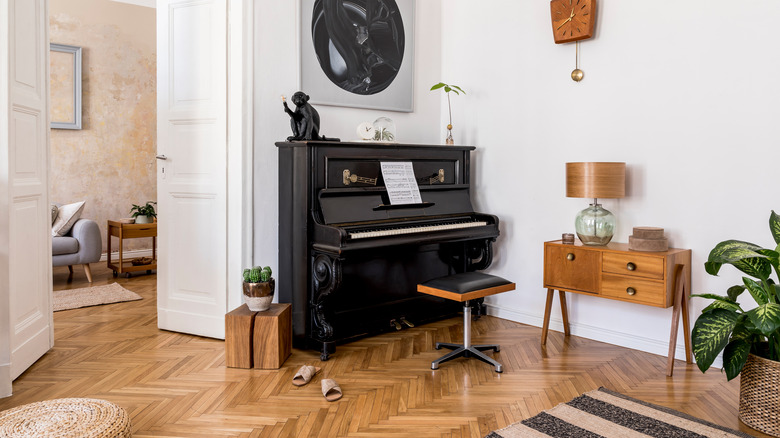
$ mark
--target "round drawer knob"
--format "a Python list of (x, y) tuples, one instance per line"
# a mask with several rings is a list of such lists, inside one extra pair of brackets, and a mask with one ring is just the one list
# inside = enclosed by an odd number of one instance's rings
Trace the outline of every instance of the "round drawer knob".
[(634, 263), (630, 262), (626, 265), (627, 270), (632, 271), (634, 271), (636, 269), (636, 265)]
[(636, 294), (636, 289), (635, 289), (632, 287), (628, 287), (626, 290), (627, 294), (632, 296)]
[(573, 261), (575, 259), (575, 255), (572, 253), (568, 253), (566, 257), (568, 259), (566, 260)]

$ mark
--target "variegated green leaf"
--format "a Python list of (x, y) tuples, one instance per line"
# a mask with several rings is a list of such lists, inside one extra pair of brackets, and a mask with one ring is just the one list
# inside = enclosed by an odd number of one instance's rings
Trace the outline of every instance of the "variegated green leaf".
[(702, 310), (702, 313), (706, 313), (711, 311), (715, 309), (726, 309), (731, 310), (737, 312), (741, 310), (740, 306), (737, 304), (725, 301), (716, 300)]
[(762, 249), (758, 251), (756, 251), (765, 256), (769, 259), (770, 264), (776, 267), (777, 267), (780, 260), (780, 255), (777, 251), (766, 249)]
[(720, 243), (712, 250), (705, 265), (705, 270), (712, 275), (716, 275), (723, 264), (731, 264), (741, 271), (748, 275), (764, 279), (768, 278), (771, 273), (771, 264), (765, 255), (759, 253), (763, 248), (751, 243), (734, 240), (729, 240)]
[(766, 336), (768, 336), (773, 332), (780, 328), (780, 304), (768, 303), (759, 306), (756, 308), (746, 312), (750, 321), (760, 332)]
[(698, 366), (702, 372), (705, 372), (711, 365), (720, 352), (724, 349), (728, 342), (731, 333), (734, 328), (738, 318), (738, 313), (724, 309), (716, 309), (711, 312), (701, 314), (698, 318), (693, 328), (692, 335), (693, 352)]
[(748, 318), (746, 314), (740, 314), (735, 325), (730, 338), (730, 341), (738, 340), (742, 340), (746, 341), (751, 342), (753, 337), (757, 336), (747, 328), (745, 323), (747, 322)]
[(751, 347), (750, 343), (743, 340), (735, 340), (728, 343), (724, 350), (723, 359), (723, 368), (729, 381), (739, 375), (746, 362)]
[(760, 284), (753, 280), (747, 277), (743, 277), (743, 281), (748, 290), (753, 298), (757, 304), (761, 305), (765, 304), (769, 302), (768, 295), (767, 291), (764, 290)]
[(735, 301), (728, 297), (715, 294), (703, 293), (705, 294), (692, 294), (691, 297), (699, 297), (709, 299), (724, 301), (729, 302), (735, 302)]
[(769, 220), (770, 229), (773, 237), (776, 244), (780, 245), (780, 215), (776, 214), (773, 209), (771, 213)]
[(735, 301), (736, 301), (740, 294), (741, 295), (746, 289), (747, 288), (743, 285), (736, 285), (731, 287), (727, 290), (727, 294), (729, 298)]

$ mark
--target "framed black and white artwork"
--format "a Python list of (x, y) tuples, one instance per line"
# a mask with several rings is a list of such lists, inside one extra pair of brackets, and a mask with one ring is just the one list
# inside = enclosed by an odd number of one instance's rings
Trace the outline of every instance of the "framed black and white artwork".
[(300, 89), (311, 97), (311, 103), (328, 105), (407, 112), (413, 111), (413, 64), (415, 0), (300, 0), (299, 40), (300, 44)]

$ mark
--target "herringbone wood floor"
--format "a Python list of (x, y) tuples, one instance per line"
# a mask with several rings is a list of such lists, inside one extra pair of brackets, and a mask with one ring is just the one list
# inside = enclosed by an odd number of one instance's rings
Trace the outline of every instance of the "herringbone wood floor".
[[(252, 437), (342, 436), (379, 437), (479, 437), (600, 386), (762, 437), (737, 420), (738, 381), (728, 382), (716, 369), (705, 374), (678, 361), (673, 379), (666, 377), (663, 357), (552, 332), (545, 350), (540, 347), (540, 329), (492, 317), (483, 317), (473, 325), (474, 343), (501, 343), (502, 349), (497, 358), (504, 364), (504, 374), (495, 374), (491, 367), (475, 360), (459, 359), (442, 365), (439, 371), (430, 371), (430, 361), (444, 354), (432, 348), (434, 340), (457, 340), (462, 336), (461, 319), (457, 318), (342, 345), (328, 362), (320, 362), (317, 352), (296, 350), (279, 371), (229, 369), (224, 366), (224, 342), (157, 330), (156, 318), (155, 275), (113, 279), (109, 270), (94, 264), (95, 285), (116, 281), (143, 296), (143, 300), (54, 313), (56, 346), (14, 382), (14, 396), (0, 400), (0, 410), (40, 400), (65, 397), (92, 397), (110, 400), (124, 407), (131, 415), (134, 437), (204, 437), (227, 436)], [(69, 284), (66, 268), (55, 268), (54, 290), (87, 286), (83, 271), (78, 268)], [(324, 367), (310, 384), (299, 388), (290, 384), (293, 374), (303, 363)], [(326, 402), (319, 391), (322, 376), (338, 380), (345, 396), (335, 403)]]

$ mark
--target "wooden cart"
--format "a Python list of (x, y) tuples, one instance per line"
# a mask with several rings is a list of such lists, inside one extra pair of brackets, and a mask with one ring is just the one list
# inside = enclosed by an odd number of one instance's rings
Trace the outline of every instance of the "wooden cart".
[[(156, 249), (157, 223), (141, 224), (128, 224), (109, 220), (107, 231), (107, 264), (108, 268), (113, 270), (114, 277), (123, 273), (130, 278), (130, 272), (145, 271), (149, 274), (157, 268), (156, 259)], [(132, 260), (125, 260), (123, 257), (123, 240), (134, 238), (148, 238), (152, 237), (152, 262), (148, 264), (136, 266), (132, 264)], [(119, 238), (118, 255), (118, 260), (116, 264), (112, 263), (112, 236)]]

